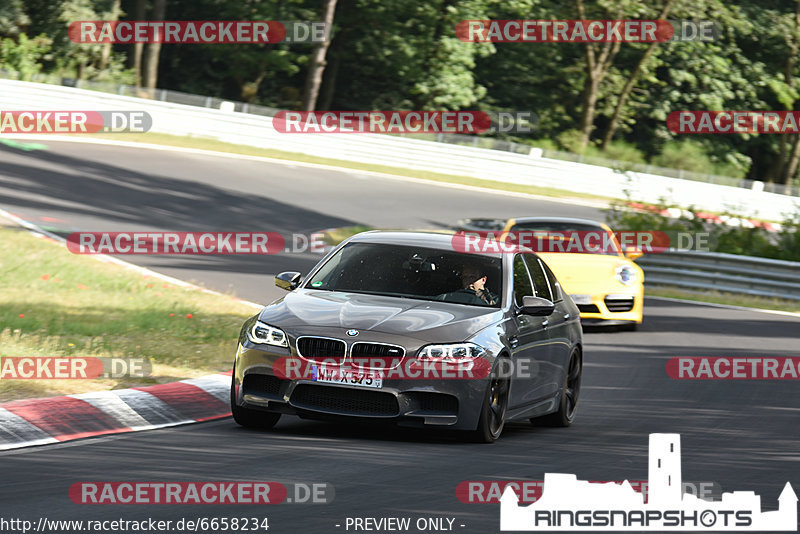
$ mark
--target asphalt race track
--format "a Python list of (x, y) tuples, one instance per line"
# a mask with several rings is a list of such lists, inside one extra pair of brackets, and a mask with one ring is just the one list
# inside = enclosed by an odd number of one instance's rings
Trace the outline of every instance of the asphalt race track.
[[(665, 363), (672, 356), (798, 356), (800, 318), (650, 299), (645, 302), (645, 323), (638, 332), (586, 333), (584, 380), (577, 422), (569, 429), (536, 428), (526, 424), (508, 425), (500, 441), (492, 445), (467, 444), (450, 433), (314, 422), (285, 416), (270, 433), (241, 429), (231, 419), (0, 453), (0, 501), (3, 513), (26, 519), (172, 519), (206, 517), (269, 517), (270, 532), (344, 532), (347, 517), (455, 517), (454, 531), (473, 534), (499, 531), (499, 505), (459, 503), (454, 490), (460, 481), (542, 479), (545, 472), (575, 473), (582, 480), (646, 480), (648, 433), (681, 432), (684, 481), (715, 481), (724, 491), (749, 490), (761, 495), (764, 510), (776, 509), (778, 495), (787, 481), (800, 488), (800, 389), (797, 381), (675, 381), (666, 376)], [(444, 227), (466, 216), (563, 215), (603, 218), (598, 209), (391, 180), (344, 172), (164, 151), (52, 142), (49, 150), (25, 152), (0, 146), (0, 208), (64, 234), (77, 230), (111, 231), (132, 230), (266, 230), (292, 233), (357, 223), (386, 227)], [(71, 503), (67, 491), (74, 482), (99, 480), (132, 481), (250, 480), (301, 483), (328, 482), (336, 488), (332, 504), (283, 504), (272, 506), (90, 506)], [(316, 262), (316, 255), (127, 258), (135, 263), (262, 303), (277, 295), (270, 275), (285, 269), (306, 270)]]
[[(359, 223), (384, 228), (444, 228), (465, 217), (506, 217), (508, 213), (550, 215), (564, 214), (564, 203), (546, 202), (378, 178), (353, 171), (342, 172), (194, 154), (101, 145), (48, 142), (51, 150), (25, 152), (0, 145), (0, 207), (64, 236), (74, 231), (271, 231), (285, 234), (304, 233)], [(269, 276), (285, 270), (307, 271), (319, 260), (319, 254), (306, 253), (270, 257), (254, 256), (128, 256), (130, 261), (185, 280), (196, 281), (219, 290), (233, 290), (241, 297), (267, 303), (280, 295)], [(602, 217), (600, 209), (584, 207), (567, 207), (571, 216)]]

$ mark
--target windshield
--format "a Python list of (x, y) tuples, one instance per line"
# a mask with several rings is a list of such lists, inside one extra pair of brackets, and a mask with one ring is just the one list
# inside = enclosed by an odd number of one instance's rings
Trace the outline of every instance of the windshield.
[(502, 263), (500, 258), (419, 247), (368, 243), (350, 243), (341, 249), (305, 284), (306, 288), (321, 290), (353, 292), (492, 307), (499, 307), (502, 293)]
[(574, 253), (612, 255), (623, 255), (615, 234), (597, 225), (568, 222), (544, 221), (519, 222), (511, 228), (509, 237), (518, 243), (532, 248), (535, 252), (546, 253)]

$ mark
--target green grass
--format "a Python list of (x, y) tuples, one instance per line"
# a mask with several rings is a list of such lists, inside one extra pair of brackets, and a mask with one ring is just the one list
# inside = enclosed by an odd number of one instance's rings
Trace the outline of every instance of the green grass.
[(147, 358), (153, 362), (153, 376), (139, 379), (35, 380), (0, 380), (0, 401), (36, 396), (114, 389), (170, 381), (230, 370), (235, 352), (239, 330), (244, 319), (255, 312), (252, 308), (232, 298), (175, 286), (114, 264), (101, 262), (90, 256), (73, 255), (63, 245), (48, 239), (42, 239), (20, 229), (0, 227), (0, 357), (38, 356), (43, 357), (91, 356), (102, 357)]
[(118, 140), (122, 141), (147, 143), (185, 148), (190, 148), (245, 155), (265, 157), (290, 161), (328, 165), (357, 170), (376, 172), (426, 180), (485, 188), (501, 191), (513, 192), (558, 198), (574, 198), (589, 199), (607, 202), (613, 198), (568, 191), (553, 188), (513, 184), (484, 179), (408, 169), (382, 165), (370, 164), (307, 155), (271, 149), (264, 149), (229, 143), (201, 137), (178, 136), (156, 133), (120, 133), (118, 134), (95, 134), (74, 136)]
[(665, 287), (646, 287), (645, 292), (646, 296), (664, 297), (702, 302), (781, 311), (794, 312), (800, 312), (800, 302), (771, 298), (738, 295), (713, 291), (707, 291), (697, 292)]

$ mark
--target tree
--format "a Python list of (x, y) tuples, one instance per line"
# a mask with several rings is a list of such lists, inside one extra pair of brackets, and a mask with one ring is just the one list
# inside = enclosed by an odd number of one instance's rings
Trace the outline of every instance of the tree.
[[(585, 53), (585, 82), (582, 97), (581, 117), (579, 127), (580, 134), (579, 145), (581, 151), (585, 150), (588, 145), (594, 126), (597, 101), (600, 95), (601, 84), (608, 73), (621, 46), (620, 41), (600, 43), (589, 42), (584, 45)], [(620, 1), (615, 7), (613, 16), (606, 15), (604, 18), (617, 20), (623, 18), (625, 1)], [(575, 0), (579, 20), (588, 20), (583, 0)]]
[[(134, 45), (133, 58), (132, 62), (135, 75), (136, 83), (137, 88), (141, 87), (142, 81), (142, 59), (144, 48), (144, 43), (140, 42), (136, 42)], [(142, 21), (146, 19), (146, 0), (136, 0), (133, 17), (133, 20)]]
[[(791, 18), (791, 22), (783, 25), (785, 29), (783, 32), (786, 48), (784, 74), (784, 82), (792, 95), (790, 109), (794, 108), (798, 99), (797, 90), (797, 83), (794, 71), (800, 46), (800, 0), (795, 0), (795, 7), (794, 14), (784, 18)], [(782, 166), (781, 173), (781, 180), (785, 187), (786, 194), (791, 194), (792, 182), (797, 173), (800, 156), (800, 134), (792, 134), (791, 139), (791, 150), (787, 152), (786, 148), (788, 143), (784, 136), (780, 141)]]
[(314, 49), (309, 60), (304, 92), (302, 109), (305, 111), (312, 111), (315, 109), (319, 93), (326, 64), (326, 55), (331, 39), (331, 31), (333, 27), (333, 23), (337, 0), (325, 0), (322, 19), (325, 24), (325, 33), (322, 41), (315, 44)]
[(42, 67), (40, 60), (50, 51), (51, 40), (43, 35), (30, 40), (25, 33), (21, 33), (16, 41), (10, 38), (0, 39), (0, 69), (8, 70), (16, 74), (19, 79), (25, 81), (30, 81), (34, 75), (39, 73)]
[[(657, 41), (648, 44), (644, 52), (631, 71), (623, 88), (617, 99), (613, 114), (606, 130), (601, 147), (603, 150), (607, 149), (617, 130), (620, 120), (629, 98), (639, 78), (640, 74), (653, 56), (659, 44)], [(659, 14), (655, 19), (666, 19), (675, 0), (666, 0)]]
[(30, 19), (24, 10), (22, 0), (5, 0), (0, 3), (0, 37), (16, 37), (25, 32), (25, 30), (30, 23)]
[(439, 5), (428, 4), (438, 12), (438, 19), (431, 13), (436, 23), (431, 26), (430, 42), (419, 42), (421, 64), (420, 65), (421, 75), (414, 84), (412, 91), (416, 109), (462, 109), (476, 104), (486, 96), (486, 89), (475, 81), (474, 70), (476, 65), (475, 58), (492, 54), (495, 50), (492, 44), (462, 42), (455, 36), (453, 29), (461, 20), (482, 19), (487, 16), (487, 2), (483, 0), (442, 0)]
[[(111, 0), (109, 8), (102, 16), (102, 20), (113, 21), (113, 22), (118, 21), (120, 16), (122, 15), (121, 0)], [(112, 52), (112, 42), (102, 44), (100, 58), (98, 66), (98, 70), (104, 70), (108, 67)]]
[[(155, 90), (158, 79), (158, 73), (159, 59), (161, 48), (161, 43), (155, 42), (147, 43), (143, 75), (144, 86), (148, 89)], [(151, 20), (164, 20), (166, 9), (166, 0), (154, 0)]]

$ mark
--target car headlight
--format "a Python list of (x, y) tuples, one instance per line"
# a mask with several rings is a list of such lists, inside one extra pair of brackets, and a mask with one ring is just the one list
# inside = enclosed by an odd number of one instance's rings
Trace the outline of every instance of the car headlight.
[(628, 286), (636, 282), (638, 278), (638, 275), (635, 269), (627, 265), (623, 265), (616, 268), (615, 273), (615, 279), (624, 285)]
[(287, 337), (284, 331), (266, 324), (260, 321), (256, 321), (253, 325), (247, 332), (247, 337), (249, 341), (255, 344), (264, 344), (282, 347), (288, 347)]
[(471, 361), (485, 354), (486, 350), (474, 343), (458, 343), (454, 344), (448, 344), (428, 345), (422, 348), (417, 355), (417, 359), (423, 361), (438, 361), (450, 363), (458, 363)]

